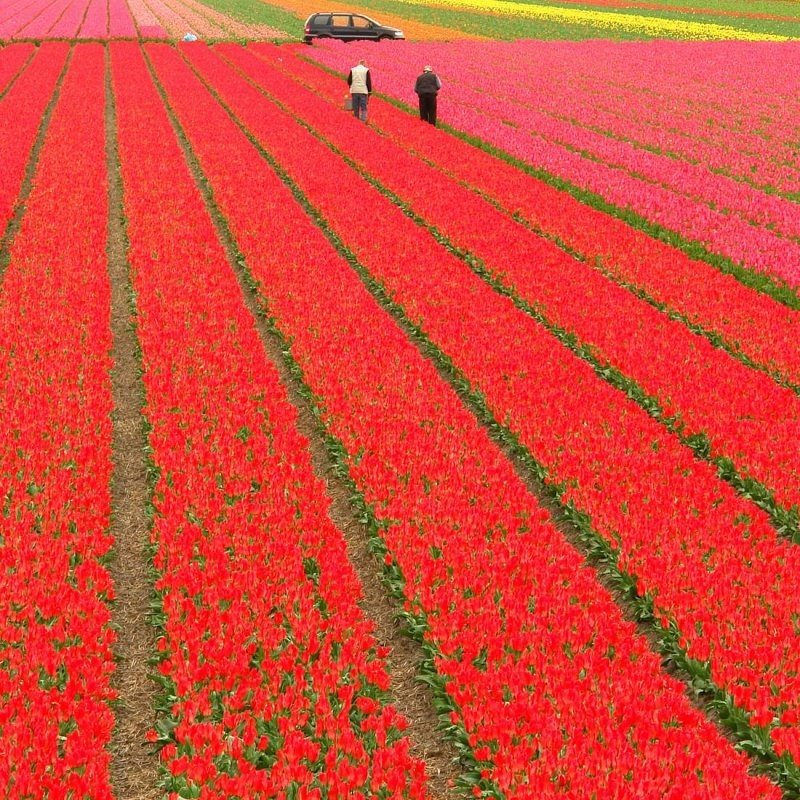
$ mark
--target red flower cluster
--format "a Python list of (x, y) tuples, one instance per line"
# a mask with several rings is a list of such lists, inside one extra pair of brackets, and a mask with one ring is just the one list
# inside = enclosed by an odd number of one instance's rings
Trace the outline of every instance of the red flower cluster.
[[(463, 733), (482, 774), (479, 792), (498, 789), (516, 797), (570, 796), (713, 797), (778, 797), (769, 781), (747, 777), (746, 762), (684, 698), (681, 685), (663, 675), (658, 661), (537, 504), (500, 452), (448, 387), (374, 301), (344, 259), (337, 254), (244, 135), (171, 48), (147, 46), (155, 70), (208, 179), (215, 198), (313, 394), (321, 399), (324, 423), (345, 448), (352, 477), (377, 517), (387, 551), (387, 567), (403, 574), (408, 612), (421, 616), (453, 709), (450, 723)], [(395, 208), (372, 192), (362, 179), (205, 47), (195, 46), (184, 52), (254, 137), (296, 181), (335, 230), (377, 274), (406, 272), (420, 285), (417, 294), (406, 293), (414, 319), (426, 315), (430, 301), (438, 305), (442, 326), (460, 338), (453, 357), (473, 356), (469, 337), (475, 333), (483, 364), (500, 363), (505, 346), (518, 353), (515, 338), (529, 335), (515, 313), (492, 324), (495, 312), (482, 287), (451, 267), (442, 248), (430, 250), (431, 261), (419, 258), (425, 235), (402, 226)], [(470, 326), (459, 327), (458, 313), (471, 323), (474, 311), (482, 312), (491, 340)], [(222, 51), (244, 65), (256, 60), (232, 46)], [(543, 373), (539, 391), (553, 394), (549, 376)], [(557, 362), (560, 348), (552, 343), (547, 361)], [(454, 304), (469, 293), (473, 307)], [(534, 355), (526, 369), (541, 369)], [(576, 388), (590, 379), (581, 373)]]
[[(277, 136), (290, 122), (273, 120), (271, 134), (255, 114), (281, 116), (257, 103), (254, 89), (249, 108), (240, 115), (310, 197), (337, 234), (453, 361), (486, 398), (497, 419), (503, 420), (548, 470), (552, 483), (564, 485), (563, 500), (589, 513), (598, 532), (620, 553), (620, 568), (638, 578), (641, 592), (657, 597), (657, 611), (678, 623), (690, 656), (700, 661), (711, 660), (714, 677), (750, 713), (770, 709), (774, 719), (800, 703), (796, 685), (800, 655), (796, 647), (796, 606), (784, 588), (798, 570), (800, 554), (792, 545), (778, 541), (764, 514), (743, 500), (641, 410), (598, 379), (586, 364), (556, 344), (553, 338), (478, 279), (341, 161), (335, 170), (309, 170), (309, 162), (333, 157), (323, 145), (298, 127), (282, 142)], [(800, 755), (797, 727), (772, 737), (779, 751)], [(237, 48), (225, 50), (255, 73), (270, 71)], [(378, 227), (363, 218), (364, 207), (382, 223)], [(342, 198), (342, 180), (353, 189)]]
[[(408, 740), (401, 734), (407, 723), (389, 702), (385, 652), (376, 646), (371, 626), (358, 606), (362, 588), (346, 556), (343, 536), (330, 522), (324, 484), (313, 474), (307, 443), (296, 430), (297, 416), (268, 357), (169, 122), (138, 45), (116, 43), (111, 48), (132, 282), (136, 295), (152, 456), (160, 476), (155, 490), (154, 559), (163, 609), (160, 668), (168, 707), (151, 738), (161, 742), (170, 796), (343, 798), (381, 796), (424, 798), (424, 765), (409, 755)], [(167, 56), (154, 48), (155, 60)]]
[[(25, 172), (44, 111), (51, 98), (59, 75), (62, 71), (69, 49), (67, 43), (42, 43), (31, 61), (31, 45), (11, 45), (3, 49), (0, 61), (0, 86), (4, 87), (13, 77), (17, 79), (0, 102), (0, 117), (3, 121), (0, 131), (0, 152), (2, 156), (2, 179), (0, 183), (0, 237), (4, 234), (19, 194)], [(20, 75), (16, 75), (24, 62), (25, 68)]]
[[(766, 374), (752, 370), (583, 263), (524, 228), (483, 199), (380, 134), (340, 125), (340, 116), (308, 90), (286, 81), (283, 73), (251, 72), (267, 90), (357, 164), (363, 172), (382, 183), (422, 218), (432, 223), (456, 247), (479, 258), (494, 277), (539, 311), (556, 327), (576, 336), (603, 366), (613, 365), (658, 401), (666, 417), (676, 416), (683, 435), (707, 434), (714, 454), (730, 458), (742, 473), (752, 476), (768, 486), (784, 506), (800, 505), (800, 401), (793, 391), (780, 387)], [(276, 47), (256, 46), (275, 65), (281, 51)], [(396, 134), (421, 130), (416, 120), (405, 115), (405, 124)], [(438, 150), (447, 153), (452, 137), (445, 137)], [(487, 155), (473, 148), (478, 162)], [(291, 58), (289, 67), (300, 62)]]
[(20, 44), (10, 45), (0, 50), (0, 96), (8, 87), (9, 82), (19, 75), (20, 71), (26, 64), (34, 52), (34, 48), (32, 44)]
[[(102, 563), (112, 545), (109, 534), (111, 460), (110, 289), (104, 254), (108, 220), (104, 117), (104, 49), (92, 44), (74, 52), (41, 151), (21, 227), (13, 241), (0, 297), (0, 588), (0, 792), (4, 798), (111, 798), (108, 745), (113, 727), (111, 675), (114, 668), (109, 602), (114, 598), (110, 575)], [(69, 48), (61, 45), (44, 45), (3, 101), (0, 151), (3, 155), (2, 195), (8, 183), (16, 188), (39, 120)], [(28, 92), (29, 109), (18, 102)], [(14, 141), (5, 137), (15, 130), (21, 141)]]
[[(537, 230), (581, 255), (587, 263), (600, 263), (603, 270), (621, 282), (631, 284), (693, 323), (725, 339), (731, 348), (800, 385), (800, 348), (795, 347), (800, 334), (800, 317), (797, 313), (746, 287), (733, 278), (610, 215), (582, 204), (566, 193), (441, 130), (422, 127), (406, 113), (374, 96), (371, 101), (372, 123), (397, 144), (417, 156), (417, 170), (422, 159), (499, 204), (507, 213), (517, 215)], [(296, 80), (313, 88), (324, 99), (336, 98), (342, 80), (298, 58), (286, 59), (286, 49), (257, 43), (251, 49)], [(431, 218), (438, 225), (441, 217)]]
[[(340, 159), (335, 169), (313, 170), (307, 166), (336, 156), (251, 87), (250, 108), (238, 113), (309, 197), (334, 231), (376, 278), (484, 396), (496, 419), (501, 420), (545, 467), (552, 484), (563, 486), (562, 500), (588, 513), (597, 532), (619, 553), (619, 568), (637, 579), (640, 592), (653, 597), (658, 614), (676, 623), (691, 658), (710, 662), (714, 678), (744, 709), (755, 714), (753, 724), (782, 726), (800, 704), (800, 651), (797, 647), (797, 604), (786, 589), (800, 569), (800, 550), (779, 538), (763, 513), (741, 497), (632, 402), (599, 379), (588, 365), (559, 345), (553, 337), (478, 278)], [(275, 80), (269, 67), (238, 48), (223, 46), (221, 50), (265, 83)], [(793, 726), (773, 732), (774, 747), (800, 761), (800, 728)], [(352, 190), (342, 196), (342, 180)], [(269, 136), (265, 116), (273, 117)], [(287, 129), (285, 142), (277, 135)]]

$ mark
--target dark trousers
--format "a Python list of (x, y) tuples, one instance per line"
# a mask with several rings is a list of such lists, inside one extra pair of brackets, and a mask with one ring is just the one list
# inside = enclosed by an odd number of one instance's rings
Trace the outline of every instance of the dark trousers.
[(368, 104), (368, 94), (362, 94), (355, 93), (351, 94), (352, 104), (352, 111), (354, 116), (362, 121), (366, 122), (367, 118)]
[(434, 93), (423, 93), (418, 95), (419, 101), (419, 105), (420, 119), (436, 126), (437, 102), (437, 95)]

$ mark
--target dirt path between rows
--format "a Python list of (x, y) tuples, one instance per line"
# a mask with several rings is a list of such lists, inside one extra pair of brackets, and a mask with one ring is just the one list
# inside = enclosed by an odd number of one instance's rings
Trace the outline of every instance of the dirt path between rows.
[(113, 360), (112, 383), (115, 409), (113, 416), (112, 534), (115, 541), (112, 561), (109, 566), (117, 596), (113, 610), (113, 621), (119, 632), (115, 652), (118, 661), (113, 683), (119, 694), (119, 702), (115, 709), (117, 722), (112, 741), (111, 777), (115, 795), (120, 800), (155, 800), (165, 795), (157, 786), (159, 778), (158, 760), (145, 740), (146, 731), (155, 723), (156, 684), (149, 678), (148, 660), (155, 652), (155, 630), (146, 620), (154, 587), (147, 552), (149, 523), (146, 511), (150, 493), (145, 457), (147, 442), (141, 410), (144, 400), (136, 335), (131, 319), (130, 289), (123, 218), (123, 201), (116, 138), (116, 120), (108, 64), (106, 81), (106, 152), (109, 180), (109, 227), (107, 251), (112, 294), (111, 321), (113, 336)]

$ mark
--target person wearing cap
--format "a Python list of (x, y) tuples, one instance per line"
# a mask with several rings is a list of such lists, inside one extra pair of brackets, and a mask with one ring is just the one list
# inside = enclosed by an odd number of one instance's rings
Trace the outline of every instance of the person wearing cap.
[(349, 74), (347, 80), (352, 101), (352, 109), (354, 116), (364, 122), (367, 122), (367, 113), (368, 99), (372, 89), (372, 83), (370, 70), (367, 67), (365, 59), (361, 59), (356, 66), (351, 69)]
[(433, 125), (436, 126), (437, 104), (437, 95), (442, 86), (441, 80), (433, 71), (432, 66), (427, 65), (423, 67), (423, 72), (417, 77), (414, 91), (418, 94), (420, 119)]

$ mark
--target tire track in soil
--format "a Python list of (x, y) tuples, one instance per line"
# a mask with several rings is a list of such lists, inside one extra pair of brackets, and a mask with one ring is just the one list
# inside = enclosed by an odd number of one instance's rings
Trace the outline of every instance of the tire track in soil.
[(156, 632), (147, 620), (154, 591), (151, 565), (148, 555), (150, 521), (146, 510), (151, 496), (145, 455), (148, 445), (142, 413), (144, 398), (138, 343), (132, 317), (131, 299), (132, 295), (126, 252), (127, 243), (123, 219), (124, 209), (116, 137), (116, 118), (109, 64), (109, 54), (106, 48), (106, 155), (108, 168), (109, 224), (107, 251), (111, 291), (111, 322), (113, 334), (113, 356), (112, 382), (114, 402), (113, 422), (112, 533), (114, 540), (113, 559), (109, 565), (116, 592), (112, 619), (119, 633), (115, 651), (117, 663), (113, 684), (120, 697), (115, 707), (116, 725), (112, 741), (111, 777), (115, 795), (121, 800), (154, 800), (164, 797), (164, 792), (157, 788), (160, 776), (159, 761), (144, 736), (154, 724), (157, 687), (150, 677), (149, 660), (155, 653)]

